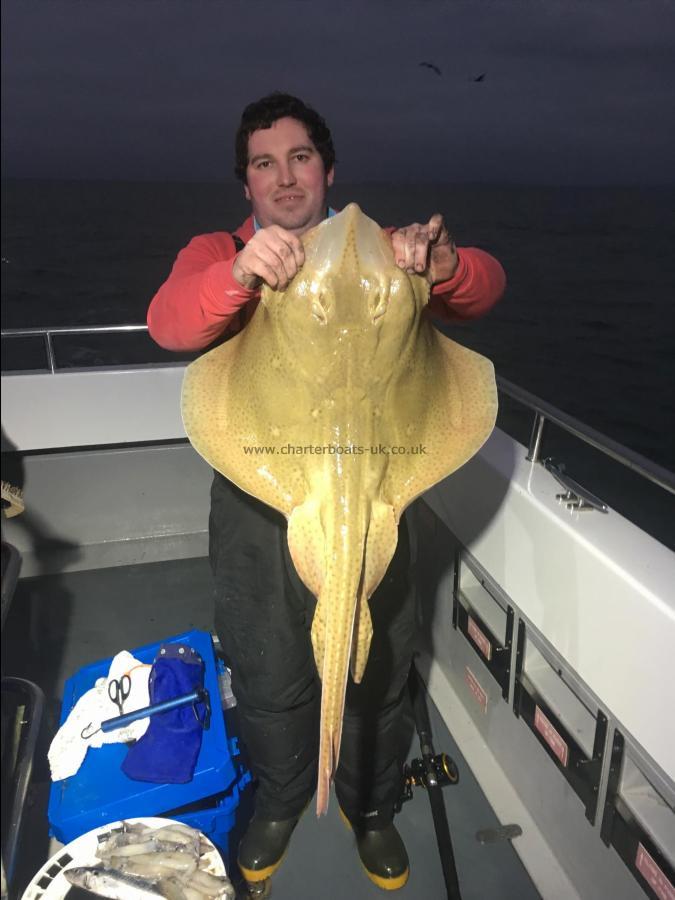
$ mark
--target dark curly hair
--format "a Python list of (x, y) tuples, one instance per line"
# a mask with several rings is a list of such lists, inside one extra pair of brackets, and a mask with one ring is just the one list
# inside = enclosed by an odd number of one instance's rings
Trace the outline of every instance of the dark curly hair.
[(323, 160), (325, 171), (329, 172), (335, 162), (335, 152), (330, 131), (324, 120), (316, 111), (294, 96), (280, 92), (274, 92), (250, 104), (244, 109), (241, 120), (235, 139), (235, 176), (246, 184), (246, 171), (248, 163), (248, 143), (250, 135), (257, 130), (270, 128), (277, 120), (287, 117), (295, 118), (306, 127), (309, 136)]

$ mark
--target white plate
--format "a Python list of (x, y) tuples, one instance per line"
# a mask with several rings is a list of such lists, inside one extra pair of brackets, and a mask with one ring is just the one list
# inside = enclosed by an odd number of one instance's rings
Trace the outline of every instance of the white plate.
[[(119, 821), (102, 826), (83, 835), (66, 845), (47, 862), (34, 877), (24, 893), (21, 900), (37, 900), (42, 897), (46, 900), (63, 900), (72, 886), (63, 875), (63, 869), (75, 866), (91, 866), (102, 862), (95, 856), (98, 845), (98, 836), (121, 826), (123, 822)], [(226, 875), (226, 870), (219, 852), (206, 836), (200, 833), (202, 838), (210, 845), (210, 849), (201, 857), (206, 863), (205, 870), (215, 875)], [(153, 817), (138, 817), (123, 820), (130, 823), (141, 823), (152, 828), (158, 828), (166, 825), (175, 824), (176, 820)]]

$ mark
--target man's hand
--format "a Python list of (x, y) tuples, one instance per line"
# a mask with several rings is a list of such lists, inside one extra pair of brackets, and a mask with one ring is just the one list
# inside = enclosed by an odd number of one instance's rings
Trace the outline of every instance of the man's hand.
[(443, 217), (439, 212), (432, 216), (427, 224), (416, 223), (397, 230), (391, 234), (392, 243), (396, 264), (408, 273), (424, 274), (431, 284), (449, 280), (455, 273), (458, 263), (458, 258), (455, 245), (446, 227)]
[(304, 263), (304, 248), (299, 238), (290, 232), (276, 225), (259, 229), (235, 258), (232, 271), (235, 278), (243, 287), (252, 290), (265, 283), (275, 290), (284, 290)]

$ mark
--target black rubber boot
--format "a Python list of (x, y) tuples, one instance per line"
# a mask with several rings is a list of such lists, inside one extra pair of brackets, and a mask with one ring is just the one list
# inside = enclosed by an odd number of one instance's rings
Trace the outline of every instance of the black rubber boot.
[(300, 816), (289, 819), (275, 821), (258, 819), (254, 815), (240, 844), (238, 852), (238, 865), (247, 882), (256, 882), (265, 880), (273, 874), (282, 862), (292, 833), (299, 820)]
[(376, 885), (385, 890), (396, 890), (404, 886), (409, 876), (409, 861), (404, 844), (395, 826), (391, 823), (381, 829), (375, 830), (354, 827), (340, 809), (341, 816), (346, 825), (353, 830), (361, 863), (369, 879)]

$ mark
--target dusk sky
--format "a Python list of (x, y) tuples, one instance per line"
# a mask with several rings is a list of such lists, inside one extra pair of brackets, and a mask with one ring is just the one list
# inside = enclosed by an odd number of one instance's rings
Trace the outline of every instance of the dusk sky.
[(232, 181), (233, 137), (243, 105), (276, 88), (300, 95), (326, 117), (335, 137), (340, 181), (379, 181), (577, 184), (672, 184), (675, 180), (675, 0), (370, 0), (327, 3), (319, 0), (3, 0), (3, 176), (12, 177), (138, 179)]

